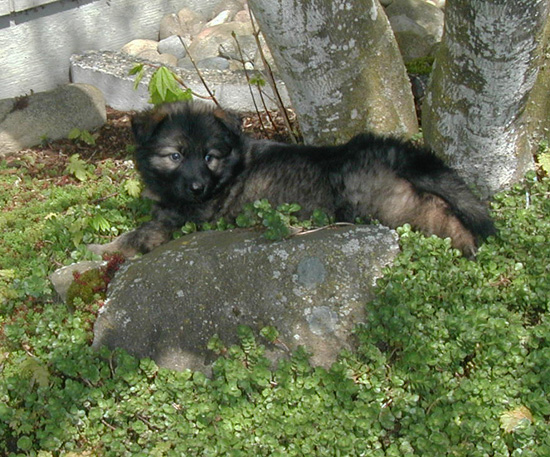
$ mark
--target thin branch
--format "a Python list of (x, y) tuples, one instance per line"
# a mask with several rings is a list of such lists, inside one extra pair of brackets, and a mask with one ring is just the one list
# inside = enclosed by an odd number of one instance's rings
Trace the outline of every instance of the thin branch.
[[(232, 35), (237, 45), (237, 48), (240, 56), (240, 60), (248, 83), (250, 92), (260, 124), (263, 131), (265, 132), (265, 127), (263, 121), (259, 112), (255, 98), (253, 94), (251, 80), (246, 69), (245, 60), (240, 43), (239, 43), (235, 32), (232, 32)], [(255, 84), (256, 87), (266, 114), (268, 118), (276, 133), (280, 134), (279, 130), (271, 115), (264, 98), (264, 94), (259, 84)]]
[(238, 50), (245, 75), (248, 85), (250, 93), (255, 109), (258, 118), (260, 123), (261, 129), (265, 134), (266, 129), (263, 123), (255, 98), (253, 94), (252, 85), (246, 67), (243, 53), (235, 32), (233, 30), (232, 36), (236, 44)]
[(280, 133), (279, 129), (274, 121), (268, 108), (267, 107), (264, 97), (264, 93), (259, 84), (258, 83), (257, 87), (260, 98), (264, 107), (266, 113), (276, 133), (280, 135)]
[(222, 109), (214, 94), (210, 89), (202, 75), (190, 53), (189, 54), (189, 50), (181, 36), (182, 35), (177, 35), (187, 54), (199, 78), (210, 96), (212, 101), (221, 109)]
[(276, 85), (275, 79), (272, 71), (270, 66), (267, 61), (264, 53), (262, 49), (261, 43), (259, 37), (259, 31), (256, 26), (255, 21), (252, 14), (250, 16), (253, 32), (263, 65), (266, 72), (267, 79), (276, 97), (276, 103), (280, 110), (292, 141), (293, 143), (297, 143), (297, 140), (292, 130), (291, 124), (283, 102), (280, 94)]

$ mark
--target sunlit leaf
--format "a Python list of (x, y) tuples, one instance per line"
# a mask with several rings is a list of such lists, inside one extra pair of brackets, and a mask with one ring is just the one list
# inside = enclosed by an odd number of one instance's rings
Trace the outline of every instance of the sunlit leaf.
[(22, 373), (24, 373), (30, 376), (33, 383), (36, 383), (39, 387), (44, 387), (48, 386), (50, 374), (46, 366), (41, 363), (33, 357), (27, 357), (22, 363), (20, 368)]
[(128, 194), (130, 196), (136, 198), (140, 195), (142, 188), (140, 181), (133, 179), (129, 179), (125, 181), (124, 185), (124, 189)]
[(500, 418), (501, 426), (507, 433), (511, 433), (520, 429), (525, 428), (533, 422), (533, 418), (531, 413), (529, 409), (524, 406), (520, 406), (510, 411), (506, 411), (501, 414)]

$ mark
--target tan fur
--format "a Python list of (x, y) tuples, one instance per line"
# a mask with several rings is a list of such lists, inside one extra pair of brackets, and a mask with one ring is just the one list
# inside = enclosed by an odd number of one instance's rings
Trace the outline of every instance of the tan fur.
[(474, 237), (450, 210), (448, 203), (433, 194), (418, 195), (409, 182), (398, 178), (394, 183), (391, 194), (384, 199), (385, 203), (381, 208), (378, 216), (381, 221), (391, 227), (397, 227), (406, 223), (428, 235), (436, 235), (442, 238), (451, 238), (453, 247), (458, 249), (470, 256), (475, 254), (476, 242)]
[[(97, 255), (102, 255), (108, 253), (119, 252), (126, 258), (131, 258), (138, 254), (141, 251), (126, 242), (127, 237), (133, 232), (129, 232), (119, 236), (109, 243), (101, 245), (102, 244), (90, 244), (87, 246), (90, 251)], [(165, 243), (171, 239), (170, 234), (164, 231), (153, 230), (144, 231), (144, 236), (141, 241), (142, 245), (146, 250), (148, 252)]]

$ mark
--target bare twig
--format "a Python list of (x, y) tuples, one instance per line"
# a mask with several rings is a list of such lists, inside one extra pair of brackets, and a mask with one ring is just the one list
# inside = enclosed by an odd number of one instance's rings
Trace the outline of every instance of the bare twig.
[(355, 224), (346, 222), (336, 222), (321, 227), (313, 228), (315, 229), (303, 230), (293, 235), (298, 236), (314, 233), (320, 231), (337, 227), (355, 226)]
[[(261, 127), (262, 131), (266, 131), (263, 121), (259, 112), (255, 98), (253, 94), (251, 80), (249, 76), (246, 68), (244, 56), (236, 35), (233, 31), (232, 35), (236, 42), (240, 57), (241, 61), (249, 87), (250, 92), (255, 108)], [(264, 94), (259, 84), (255, 84), (256, 87), (265, 112), (268, 118), (276, 133), (280, 134), (279, 130), (276, 123), (275, 123), (267, 106), (265, 101)]]
[(101, 419), (101, 421), (103, 424), (109, 428), (114, 431), (118, 429), (117, 428), (107, 422), (103, 419)]
[(188, 48), (181, 36), (182, 35), (177, 35), (187, 54), (200, 80), (210, 96), (211, 100), (221, 109), (221, 107), (214, 94), (210, 89), (202, 75), (190, 53), (189, 52)]
[(289, 134), (293, 143), (297, 143), (297, 140), (293, 132), (289, 117), (277, 87), (273, 73), (270, 66), (267, 61), (260, 42), (259, 35), (259, 31), (256, 26), (255, 21), (252, 14), (250, 15), (254, 38), (255, 38), (258, 49), (266, 73), (268, 83), (269, 83), (274, 94), (276, 103), (282, 115)]
[(232, 36), (236, 44), (238, 50), (245, 75), (248, 85), (250, 93), (255, 109), (258, 119), (260, 123), (261, 130), (265, 133), (266, 129), (263, 123), (256, 101), (253, 93), (252, 86), (246, 67), (244, 58), (240, 44), (238, 40), (235, 32), (233, 30)]
[(279, 129), (272, 116), (266, 104), (264, 97), (264, 95), (266, 95), (261, 88), (260, 85), (257, 85), (258, 92), (263, 105), (265, 111), (275, 131), (279, 136), (281, 134), (280, 133)]

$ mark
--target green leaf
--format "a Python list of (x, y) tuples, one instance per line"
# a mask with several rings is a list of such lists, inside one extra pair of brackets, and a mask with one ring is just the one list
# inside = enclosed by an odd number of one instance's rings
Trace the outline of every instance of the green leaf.
[(197, 227), (195, 223), (190, 221), (189, 220), (181, 229), (182, 233), (184, 234), (188, 234), (193, 233), (197, 231)]
[(263, 327), (260, 331), (260, 335), (267, 339), (268, 341), (272, 342), (276, 341), (279, 336), (279, 332), (275, 327), (271, 326), (265, 326), (267, 327)]
[(78, 154), (74, 154), (69, 158), (69, 162), (65, 170), (66, 173), (74, 175), (79, 181), (85, 181), (94, 175), (91, 171), (93, 167), (80, 158)]
[(135, 65), (131, 68), (128, 73), (130, 75), (134, 75), (139, 73), (143, 71), (144, 65), (141, 63)]
[(72, 129), (71, 129), (68, 135), (68, 139), (73, 140), (77, 139), (80, 137), (81, 133), (80, 129), (76, 127)]
[(0, 269), (0, 278), (8, 279), (10, 280), (15, 278), (15, 271), (11, 269)]
[(32, 382), (36, 384), (41, 387), (48, 387), (50, 374), (46, 366), (45, 366), (39, 361), (33, 357), (27, 357), (20, 367), (21, 372), (31, 377)]
[(250, 83), (251, 85), (255, 85), (261, 87), (265, 86), (266, 85), (266, 81), (265, 80), (260, 74), (256, 74), (250, 78)]
[(330, 218), (324, 211), (320, 210), (314, 210), (312, 216), (312, 221), (314, 225), (318, 227), (322, 227), (326, 226), (330, 224)]
[(155, 105), (167, 102), (173, 102), (181, 100), (188, 100), (192, 98), (190, 89), (183, 90), (176, 78), (176, 76), (172, 71), (165, 67), (160, 67), (155, 71), (150, 80), (149, 87), (150, 98), (149, 102)]
[(33, 443), (31, 438), (27, 436), (23, 436), (17, 440), (17, 445), (20, 450), (27, 451), (31, 450)]
[(138, 64), (132, 68), (129, 73), (131, 75), (136, 75), (133, 86), (134, 90), (137, 90), (139, 84), (143, 78), (145, 71), (143, 64)]
[(142, 186), (140, 181), (135, 179), (129, 179), (124, 182), (124, 183), (123, 187), (129, 196), (136, 198), (141, 194)]
[(111, 229), (111, 225), (102, 215), (96, 214), (98, 215), (93, 216), (91, 220), (90, 219), (90, 224), (93, 229), (98, 232), (104, 232), (109, 231), (110, 227)]
[(538, 162), (541, 167), (545, 172), (546, 173), (550, 175), (550, 153), (543, 153), (538, 156)]
[(79, 140), (89, 145), (95, 145), (96, 141), (96, 135), (91, 134), (88, 130), (82, 130), (76, 127), (70, 130), (68, 135), (68, 139), (73, 140)]
[(388, 407), (385, 407), (380, 411), (379, 418), (380, 423), (384, 429), (388, 430), (392, 430), (395, 426), (395, 417), (392, 413)]
[(80, 134), (79, 139), (85, 143), (91, 146), (95, 145), (96, 143), (95, 139), (96, 139), (94, 135), (92, 135), (89, 131), (85, 130), (81, 130)]

